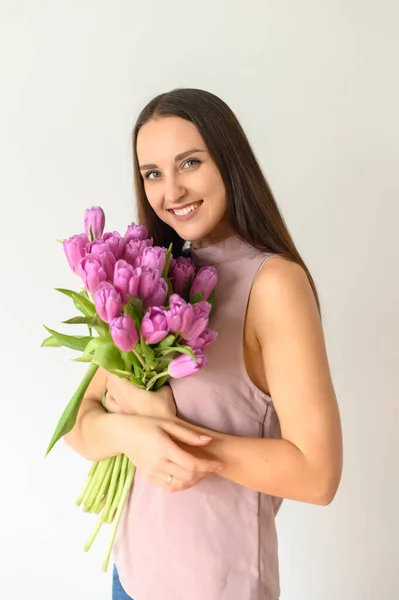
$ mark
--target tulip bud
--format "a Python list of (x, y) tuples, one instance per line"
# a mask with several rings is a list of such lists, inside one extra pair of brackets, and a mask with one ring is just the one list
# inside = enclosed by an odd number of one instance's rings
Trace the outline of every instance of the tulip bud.
[(125, 261), (121, 259), (116, 262), (114, 272), (113, 282), (116, 289), (121, 295), (123, 304), (128, 303), (128, 296), (137, 297), (140, 279), (140, 273)]
[(118, 232), (114, 231), (115, 232), (111, 232), (105, 233), (102, 237), (103, 241), (107, 244), (108, 248), (114, 255), (116, 260), (122, 259), (124, 253), (125, 245), (125, 241)]
[(155, 289), (151, 295), (144, 300), (143, 304), (146, 309), (153, 306), (162, 306), (165, 301), (168, 289), (166, 281), (162, 277), (156, 285)]
[(206, 301), (215, 287), (217, 283), (217, 271), (215, 267), (211, 266), (205, 266), (201, 267), (197, 273), (191, 286), (189, 296), (191, 301), (196, 295), (202, 292), (204, 293), (201, 299)]
[(157, 344), (168, 335), (169, 329), (166, 316), (166, 312), (164, 308), (155, 306), (150, 308), (143, 318), (140, 330), (140, 334), (148, 344)]
[(135, 326), (130, 316), (126, 315), (114, 318), (110, 323), (109, 330), (116, 347), (125, 352), (131, 352), (137, 344), (139, 337)]
[(113, 280), (113, 279), (116, 260), (114, 255), (109, 249), (108, 244), (101, 240), (96, 240), (89, 244), (88, 248), (91, 254), (97, 258), (101, 263), (106, 273), (108, 282)]
[(207, 359), (205, 355), (201, 352), (195, 351), (194, 353), (199, 360), (200, 358), (200, 362), (198, 363), (193, 359), (189, 356), (185, 354), (180, 355), (179, 357), (174, 359), (169, 363), (168, 370), (171, 377), (176, 378), (181, 378), (192, 375), (200, 370), (205, 367), (207, 363)]
[(63, 246), (65, 254), (71, 269), (75, 274), (79, 274), (79, 265), (81, 260), (86, 256), (87, 252), (86, 247), (89, 241), (86, 234), (82, 233), (83, 234), (75, 235), (67, 239), (63, 240)]
[(172, 294), (169, 299), (169, 309), (167, 312), (167, 318), (170, 331), (174, 333), (182, 333), (183, 337), (189, 331), (193, 322), (194, 314), (194, 306), (186, 302), (176, 294)]
[(152, 242), (151, 240), (145, 240), (131, 239), (125, 244), (124, 255), (124, 259), (131, 265), (136, 267), (141, 265), (136, 263), (136, 259), (140, 256), (145, 248), (150, 246)]
[(138, 267), (136, 270), (140, 272), (139, 297), (144, 300), (152, 295), (155, 291), (160, 278), (157, 270)]
[(125, 242), (128, 243), (132, 239), (139, 240), (143, 240), (147, 239), (149, 235), (146, 227), (141, 225), (136, 225), (133, 221), (132, 224), (128, 226), (126, 233), (124, 235)]
[(179, 257), (171, 263), (169, 272), (169, 276), (172, 280), (172, 287), (174, 292), (182, 296), (186, 285), (189, 278), (194, 276), (195, 269), (194, 264), (191, 258)]
[(105, 270), (99, 258), (89, 254), (81, 260), (79, 267), (79, 273), (82, 278), (85, 287), (91, 294), (95, 294), (98, 288), (100, 283), (107, 280), (107, 275)]
[(84, 229), (86, 234), (90, 241), (100, 238), (104, 230), (105, 222), (105, 216), (104, 212), (101, 207), (93, 207), (90, 209), (86, 209), (84, 216)]
[(198, 336), (198, 337), (190, 342), (191, 347), (195, 350), (203, 351), (207, 349), (218, 337), (218, 333), (207, 328)]
[(201, 334), (207, 326), (209, 322), (209, 316), (211, 309), (211, 304), (205, 301), (201, 301), (193, 305), (193, 316), (191, 326), (186, 330), (182, 332), (185, 338), (191, 346), (191, 341), (197, 339)]
[(141, 254), (136, 258), (134, 266), (139, 267), (152, 269), (158, 272), (159, 277), (161, 277), (165, 264), (165, 257), (167, 250), (166, 248), (155, 246), (157, 247), (150, 247), (144, 248)]
[(107, 282), (101, 282), (94, 296), (94, 301), (97, 313), (101, 319), (107, 323), (110, 323), (115, 318), (121, 316), (122, 306), (122, 301), (121, 296), (114, 286)]

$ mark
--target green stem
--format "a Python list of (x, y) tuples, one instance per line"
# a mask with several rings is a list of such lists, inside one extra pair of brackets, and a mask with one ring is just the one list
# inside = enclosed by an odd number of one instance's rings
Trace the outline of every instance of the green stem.
[(146, 385), (146, 390), (149, 391), (156, 380), (168, 374), (168, 370), (167, 370), (163, 372), (159, 374), (158, 374), (149, 381)]
[(90, 489), (90, 491), (86, 498), (83, 501), (84, 507), (84, 511), (89, 512), (97, 496), (98, 491), (103, 481), (107, 476), (107, 472), (112, 469), (115, 457), (111, 457), (111, 458), (100, 461), (100, 466), (96, 471), (96, 475), (95, 480)]
[(89, 539), (84, 547), (84, 551), (88, 552), (90, 549), (103, 523), (103, 522), (100, 516), (99, 518), (94, 529), (93, 530)]
[(120, 477), (118, 483), (118, 487), (108, 514), (106, 522), (109, 524), (112, 523), (116, 511), (121, 497), (126, 478), (126, 474), (129, 460), (127, 456), (123, 455)]
[(111, 536), (107, 550), (102, 567), (102, 571), (105, 572), (107, 571), (109, 560), (117, 530), (120, 520), (125, 503), (128, 497), (129, 493), (133, 480), (136, 468), (129, 460), (127, 477), (123, 489), (121, 499), (118, 506), (117, 512), (115, 516), (115, 521), (112, 530)]
[(102, 512), (102, 517), (104, 523), (107, 520), (110, 508), (114, 497), (116, 486), (117, 481), (121, 470), (121, 464), (123, 457), (122, 453), (116, 457), (112, 474), (111, 482), (108, 489), (107, 494), (107, 498), (105, 506)]
[(133, 347), (132, 351), (133, 353), (139, 361), (143, 368), (145, 367), (145, 361), (144, 363), (143, 359), (139, 353)]
[(110, 480), (112, 475), (115, 462), (115, 457), (113, 457), (113, 461), (110, 464), (108, 468), (105, 476), (101, 484), (97, 494), (92, 504), (91, 512), (96, 512), (98, 507), (102, 500), (104, 495), (107, 496), (108, 488)]
[(98, 461), (93, 463), (88, 474), (86, 482), (81, 493), (79, 497), (76, 501), (76, 504), (78, 507), (81, 503), (86, 492), (90, 486), (99, 462)]

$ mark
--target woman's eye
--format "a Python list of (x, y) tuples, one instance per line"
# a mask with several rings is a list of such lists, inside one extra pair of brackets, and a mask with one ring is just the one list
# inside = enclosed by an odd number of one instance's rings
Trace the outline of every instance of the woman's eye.
[(190, 159), (188, 160), (183, 164), (187, 165), (189, 163), (193, 163), (198, 164), (201, 162), (197, 159)]
[[(160, 177), (160, 172), (158, 171), (150, 171), (146, 173), (145, 172), (144, 178), (147, 179), (151, 180), (158, 179), (158, 174)], [(189, 167), (191, 166), (195, 166), (201, 162), (200, 160), (196, 159), (187, 159), (189, 160), (185, 161), (184, 166), (189, 165)], [(192, 164), (190, 166), (190, 163), (194, 163)]]
[[(145, 174), (145, 179), (154, 179), (153, 177), (149, 177), (153, 174), (157, 174), (158, 173), (159, 175), (159, 171), (150, 171), (146, 173)], [(156, 176), (155, 179), (157, 178)]]

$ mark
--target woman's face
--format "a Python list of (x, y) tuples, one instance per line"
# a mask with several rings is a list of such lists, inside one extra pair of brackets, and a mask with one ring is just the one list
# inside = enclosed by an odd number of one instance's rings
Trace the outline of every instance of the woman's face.
[(226, 219), (226, 192), (221, 176), (204, 143), (194, 123), (178, 117), (165, 117), (157, 120), (150, 120), (140, 129), (137, 140), (137, 156), (147, 198), (158, 217), (173, 228), (182, 239), (192, 242), (194, 247), (203, 247), (224, 239), (233, 233)]

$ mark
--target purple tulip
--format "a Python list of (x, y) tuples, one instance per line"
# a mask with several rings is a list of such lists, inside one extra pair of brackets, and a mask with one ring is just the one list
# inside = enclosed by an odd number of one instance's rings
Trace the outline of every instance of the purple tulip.
[(194, 316), (194, 306), (186, 302), (176, 294), (172, 294), (169, 299), (169, 309), (167, 313), (168, 324), (171, 332), (176, 333), (180, 332), (184, 334), (190, 330)]
[(160, 278), (161, 277), (165, 264), (165, 258), (167, 249), (162, 247), (157, 246), (155, 247), (150, 247), (144, 248), (141, 254), (136, 258), (134, 266), (139, 267), (152, 269), (158, 272)]
[(162, 277), (156, 285), (155, 289), (152, 294), (148, 297), (144, 299), (144, 307), (147, 309), (154, 306), (162, 306), (165, 301), (168, 289), (166, 281)]
[(146, 227), (141, 225), (136, 225), (133, 221), (132, 224), (128, 226), (126, 233), (124, 234), (124, 238), (126, 243), (133, 239), (139, 240), (143, 240), (147, 239), (149, 235)]
[(82, 259), (79, 266), (79, 273), (82, 278), (85, 287), (91, 294), (95, 294), (101, 282), (106, 281), (107, 275), (99, 257), (94, 256), (90, 254)]
[(97, 313), (101, 319), (107, 323), (109, 323), (115, 318), (121, 316), (122, 306), (122, 301), (121, 296), (117, 290), (115, 289), (113, 285), (107, 282), (101, 282), (94, 296), (94, 301)]
[(140, 273), (139, 296), (143, 301), (151, 296), (155, 291), (159, 282), (160, 278), (158, 271), (152, 269), (137, 267), (136, 271)]
[(205, 301), (201, 301), (193, 305), (193, 317), (191, 325), (188, 329), (182, 332), (185, 339), (186, 339), (190, 345), (191, 341), (197, 339), (201, 335), (208, 325), (209, 321), (209, 316), (211, 309), (211, 304)]
[(196, 339), (190, 342), (191, 347), (196, 350), (203, 351), (207, 349), (218, 337), (218, 333), (207, 328), (206, 328)]
[(115, 232), (110, 232), (106, 233), (102, 236), (102, 240), (107, 244), (108, 248), (114, 255), (117, 260), (121, 259), (124, 254), (125, 245), (125, 241), (122, 237), (118, 232), (114, 231)]
[(86, 209), (84, 216), (84, 229), (86, 234), (90, 241), (97, 239), (101, 237), (104, 230), (105, 222), (105, 215), (103, 209), (100, 207), (93, 207), (90, 209)]
[(86, 234), (82, 233), (83, 234), (75, 235), (67, 239), (63, 240), (63, 246), (65, 254), (71, 269), (75, 274), (79, 274), (79, 265), (81, 260), (85, 257), (87, 252), (86, 247), (89, 241), (89, 240)]
[(151, 240), (145, 240), (131, 239), (125, 244), (124, 254), (124, 258), (127, 262), (133, 266), (141, 266), (135, 263), (136, 260), (142, 253), (145, 248), (151, 246), (152, 242)]
[(135, 326), (130, 316), (125, 315), (114, 318), (110, 323), (109, 330), (115, 345), (121, 350), (125, 352), (131, 352), (138, 342), (139, 337)]
[(181, 378), (189, 376), (197, 372), (206, 366), (207, 362), (206, 356), (202, 352), (195, 351), (194, 353), (199, 360), (200, 358), (200, 362), (198, 363), (193, 359), (189, 356), (185, 354), (180, 355), (179, 357), (174, 359), (169, 363), (168, 370), (171, 377), (176, 378)]
[(108, 282), (113, 280), (113, 279), (116, 260), (115, 256), (109, 249), (109, 245), (101, 240), (96, 240), (89, 244), (88, 248), (90, 253), (98, 259), (101, 263), (106, 273)]
[(164, 308), (155, 306), (150, 308), (148, 312), (144, 316), (141, 324), (140, 333), (144, 340), (149, 344), (157, 344), (168, 335), (169, 329), (166, 316), (166, 312)]
[(201, 292), (205, 292), (201, 300), (207, 300), (215, 287), (217, 283), (217, 271), (215, 267), (209, 266), (201, 267), (197, 273), (191, 286), (189, 296), (191, 301), (197, 294)]
[(113, 282), (116, 289), (121, 295), (123, 304), (128, 303), (128, 296), (137, 297), (140, 283), (140, 272), (125, 261), (121, 259), (116, 262), (114, 270)]
[(175, 260), (171, 261), (169, 272), (169, 277), (171, 277), (173, 290), (176, 293), (182, 295), (186, 285), (189, 278), (194, 276), (195, 269), (194, 264), (191, 258), (179, 257)]

